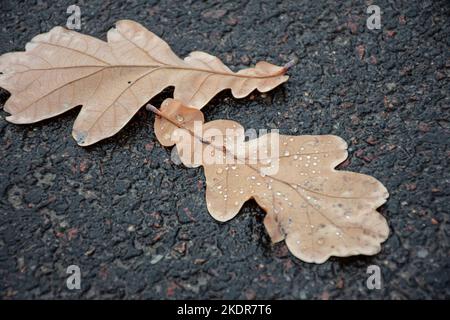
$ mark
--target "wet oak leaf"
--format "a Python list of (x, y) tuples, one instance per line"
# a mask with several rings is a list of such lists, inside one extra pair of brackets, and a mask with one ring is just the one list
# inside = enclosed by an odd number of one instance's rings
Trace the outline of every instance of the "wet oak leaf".
[(217, 58), (204, 52), (193, 52), (181, 60), (170, 48), (168, 44), (136, 22), (121, 19), (107, 34), (107, 42), (56, 26), (49, 32), (36, 36), (26, 46), (26, 52), (8, 53), (0, 56), (0, 86), (9, 91), (11, 96), (4, 106), (4, 110), (10, 113), (6, 120), (15, 123), (32, 123), (58, 115), (79, 105), (83, 106), (75, 122), (72, 134), (79, 145), (86, 146), (113, 135), (119, 131), (147, 101), (169, 86), (175, 86), (174, 97), (193, 108), (200, 109), (215, 95), (222, 90), (230, 89), (234, 97), (241, 99), (257, 88), (260, 92), (268, 91), (289, 79), (285, 74), (287, 68), (276, 66), (266, 62), (258, 62), (255, 67), (233, 72)]
[[(243, 135), (237, 137), (244, 146), (238, 150), (230, 151), (230, 145), (225, 138), (226, 129), (244, 129), (238, 123), (226, 120), (218, 120), (205, 123), (202, 128), (203, 134), (214, 129), (215, 134), (203, 136), (192, 131), (194, 120), (203, 122), (202, 112), (187, 107), (177, 101), (168, 99), (162, 105), (155, 120), (155, 131), (160, 142), (166, 146), (175, 145), (183, 163), (188, 166), (203, 165), (207, 184), (206, 197), (208, 211), (216, 220), (225, 221), (232, 219), (247, 200), (254, 199), (266, 212), (264, 224), (273, 242), (285, 241), (290, 251), (297, 257), (306, 262), (323, 263), (331, 256), (372, 255), (380, 252), (380, 244), (388, 238), (389, 230), (386, 220), (376, 209), (384, 203), (388, 197), (387, 189), (377, 180), (370, 176), (352, 172), (335, 170), (335, 167), (347, 158), (347, 143), (340, 138), (332, 135), (315, 135), (292, 136), (269, 133), (245, 143)], [(196, 153), (209, 154), (211, 151), (221, 158), (237, 160), (229, 163), (205, 163), (205, 160), (193, 161)], [(261, 153), (260, 150), (273, 150), (269, 147), (277, 140), (279, 151), (277, 155)], [(268, 173), (267, 169), (277, 165), (279, 170)], [(192, 148), (193, 141), (200, 143), (200, 149)], [(191, 135), (192, 140), (180, 139), (182, 135)]]

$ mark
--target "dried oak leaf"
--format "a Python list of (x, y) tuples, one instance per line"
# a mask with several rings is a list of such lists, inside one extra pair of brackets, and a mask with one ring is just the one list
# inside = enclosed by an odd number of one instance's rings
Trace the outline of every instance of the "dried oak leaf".
[(3, 109), (11, 114), (6, 120), (15, 123), (32, 123), (58, 115), (78, 105), (83, 106), (74, 124), (73, 136), (80, 145), (86, 146), (113, 135), (119, 131), (145, 103), (168, 86), (175, 86), (174, 97), (194, 108), (201, 109), (214, 95), (225, 89), (231, 89), (232, 95), (239, 99), (249, 94), (252, 90), (257, 89), (262, 92), (268, 91), (287, 80), (286, 67), (279, 67), (266, 62), (258, 62), (254, 68), (244, 69), (234, 73), (217, 58), (204, 52), (193, 52), (182, 60), (172, 52), (168, 44), (136, 22), (122, 19), (107, 34), (107, 42), (60, 27), (53, 28), (50, 32), (38, 35), (27, 44), (25, 52), (8, 53), (0, 56), (0, 85), (12, 94)]
[[(199, 134), (195, 130), (195, 121), (203, 123), (203, 115), (200, 111), (186, 107), (180, 102), (168, 99), (163, 104), (160, 110), (153, 109), (158, 115), (155, 121), (155, 132), (160, 143), (165, 146), (175, 145), (181, 160), (187, 166), (204, 166), (207, 187), (206, 192), (207, 207), (211, 215), (220, 222), (232, 219), (247, 200), (254, 199), (266, 212), (264, 224), (273, 242), (285, 240), (290, 251), (297, 257), (306, 262), (323, 263), (331, 256), (372, 255), (380, 252), (380, 244), (387, 239), (389, 231), (386, 219), (375, 210), (387, 200), (388, 193), (385, 187), (376, 179), (367, 175), (351, 172), (334, 170), (336, 166), (347, 158), (347, 143), (339, 137), (331, 135), (312, 136), (314, 135), (292, 136), (270, 133), (246, 142), (242, 134), (227, 133), (226, 129), (244, 130), (236, 121), (218, 120), (204, 123)], [(205, 162), (206, 154), (224, 159), (223, 163)], [(259, 150), (273, 150), (269, 147), (277, 143), (279, 151), (274, 155)], [(231, 148), (236, 144), (226, 142), (237, 138), (242, 144), (242, 148)], [(270, 169), (278, 166), (279, 170), (270, 173)], [(183, 136), (192, 136), (192, 140), (179, 138)], [(199, 153), (203, 153), (199, 159), (194, 159)], [(199, 144), (196, 149), (192, 147), (193, 143)]]

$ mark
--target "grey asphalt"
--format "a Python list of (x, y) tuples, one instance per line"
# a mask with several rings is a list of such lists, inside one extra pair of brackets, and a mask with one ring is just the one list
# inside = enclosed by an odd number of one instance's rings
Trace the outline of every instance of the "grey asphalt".
[[(82, 32), (104, 39), (107, 31), (119, 19), (135, 19), (166, 40), (177, 54), (183, 57), (193, 50), (201, 50), (216, 55), (234, 70), (265, 60), (282, 65), (296, 55), (300, 62), (288, 72), (291, 77), (287, 83), (266, 94), (255, 93), (244, 99), (234, 99), (227, 90), (214, 98), (204, 110), (206, 119), (230, 119), (242, 123), (246, 128), (277, 129), (286, 134), (336, 134), (349, 142), (349, 158), (340, 168), (375, 176), (389, 189), (390, 199), (379, 211), (388, 219), (391, 233), (380, 254), (370, 257), (333, 258), (321, 265), (304, 263), (291, 255), (283, 242), (272, 246), (262, 223), (264, 212), (253, 202), (248, 202), (237, 217), (228, 223), (218, 223), (208, 215), (205, 203), (205, 179), (201, 168), (192, 169), (170, 162), (170, 150), (158, 144), (153, 131), (153, 115), (142, 109), (118, 135), (87, 148), (77, 146), (70, 133), (78, 108), (56, 118), (29, 125), (14, 125), (5, 121), (6, 112), (0, 110), (0, 298), (5, 299), (67, 298), (174, 299), (415, 299), (450, 299), (449, 220), (450, 196), (449, 23), (450, 5), (448, 1), (375, 1), (381, 9), (381, 30), (369, 30), (366, 26), (368, 1), (269, 1), (77, 1), (81, 8)], [(0, 5), (0, 53), (23, 49), (27, 41), (37, 34), (66, 23), (66, 9), (73, 1), (19, 1), (1, 0)], [(80, 291), (66, 288), (66, 267), (78, 264), (82, 274)], [(369, 265), (379, 265), (383, 283), (380, 290), (369, 290), (365, 284)], [(170, 88), (151, 101), (156, 105), (173, 93)], [(9, 94), (3, 90), (0, 94), (2, 106)]]

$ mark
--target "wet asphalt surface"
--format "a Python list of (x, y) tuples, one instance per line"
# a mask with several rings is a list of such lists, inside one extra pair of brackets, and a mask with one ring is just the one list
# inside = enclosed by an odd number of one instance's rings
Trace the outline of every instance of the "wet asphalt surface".
[[(118, 19), (135, 19), (166, 40), (182, 58), (195, 49), (215, 54), (234, 70), (265, 60), (281, 65), (295, 56), (301, 60), (289, 73), (291, 77), (288, 82), (266, 94), (255, 93), (245, 99), (235, 100), (228, 91), (221, 93), (204, 108), (206, 120), (229, 119), (241, 122), (246, 128), (277, 129), (286, 134), (336, 134), (349, 142), (349, 159), (339, 167), (375, 176), (389, 189), (390, 199), (379, 211), (387, 218), (392, 233), (379, 254), (372, 257), (333, 258), (321, 265), (304, 263), (292, 256), (283, 242), (272, 246), (262, 223), (264, 212), (253, 202), (248, 202), (237, 217), (228, 223), (217, 223), (207, 212), (205, 201), (205, 179), (201, 168), (191, 169), (170, 162), (170, 150), (157, 143), (153, 130), (153, 116), (142, 109), (118, 135), (87, 148), (78, 147), (69, 133), (79, 108), (53, 119), (30, 125), (16, 125), (5, 122), (6, 113), (0, 110), (0, 298), (5, 299), (64, 298), (187, 299), (411, 299), (450, 298), (449, 222), (450, 204), (450, 142), (449, 77), (450, 5), (449, 1), (375, 1), (381, 9), (381, 30), (369, 30), (366, 26), (368, 1), (310, 1), (269, 1), (214, 2), (172, 1), (78, 1), (82, 15), (82, 32), (104, 39), (107, 31)], [(21, 50), (32, 37), (57, 25), (65, 25), (67, 7), (76, 1), (2, 1), (0, 5), (0, 53)], [(81, 268), (81, 290), (66, 289), (66, 268), (73, 263)], [(383, 284), (380, 290), (369, 290), (366, 285), (368, 265), (379, 265)], [(173, 93), (170, 88), (151, 101), (156, 105)], [(9, 94), (2, 90), (0, 100), (2, 106)]]

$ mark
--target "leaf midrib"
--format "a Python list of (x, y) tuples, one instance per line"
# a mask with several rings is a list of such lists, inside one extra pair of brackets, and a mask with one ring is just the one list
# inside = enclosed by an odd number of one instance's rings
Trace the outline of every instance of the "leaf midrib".
[(69, 66), (46, 68), (37, 68), (33, 69), (31, 68), (27, 70), (17, 72), (13, 72), (13, 74), (20, 74), (33, 71), (48, 71), (68, 69), (77, 68), (103, 68), (104, 70), (108, 69), (119, 68), (150, 68), (171, 69), (188, 71), (208, 73), (220, 75), (252, 79), (263, 79), (281, 76), (285, 74), (281, 72), (274, 73), (266, 76), (257, 76), (247, 75), (231, 72), (222, 72), (214, 70), (208, 69), (197, 68), (172, 65), (167, 64), (157, 65), (131, 65), (120, 64), (116, 65), (91, 65)]

